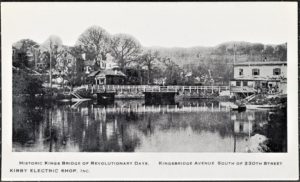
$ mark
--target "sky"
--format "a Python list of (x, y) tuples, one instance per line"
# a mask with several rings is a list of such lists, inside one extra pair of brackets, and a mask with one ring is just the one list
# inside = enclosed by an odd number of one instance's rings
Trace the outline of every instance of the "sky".
[(290, 22), (289, 18), (292, 12), (289, 3), (278, 2), (274, 3), (259, 2), (253, 3), (237, 2), (227, 3), (221, 2), (207, 3), (188, 2), (154, 3), (117, 2), (111, 3), (106, 2), (98, 3), (49, 3), (44, 2), (32, 3), (18, 3), (3, 3), (1, 7), (2, 26), (9, 26), (10, 34), (14, 36), (15, 41), (26, 38), (29, 38), (39, 43), (43, 43), (50, 35), (56, 35), (60, 37), (65, 45), (71, 46), (75, 44), (80, 34), (84, 32), (87, 28), (93, 25), (97, 25), (103, 28), (111, 34), (123, 33), (130, 34), (140, 41), (143, 46), (181, 47), (204, 46), (214, 46), (227, 41), (237, 41), (258, 42), (268, 44), (277, 44), (287, 42), (287, 34)]

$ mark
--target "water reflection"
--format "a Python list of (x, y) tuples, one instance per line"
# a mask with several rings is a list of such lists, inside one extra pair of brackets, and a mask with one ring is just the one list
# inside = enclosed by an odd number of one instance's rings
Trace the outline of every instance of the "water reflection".
[(286, 152), (287, 148), (286, 135), (287, 130), (286, 123), (286, 111), (257, 111), (253, 110), (239, 113), (231, 110), (225, 105), (218, 102), (207, 101), (185, 101), (172, 105), (145, 105), (143, 101), (139, 100), (127, 100), (125, 101), (116, 101), (110, 105), (100, 105), (96, 103), (89, 102), (77, 103), (58, 103), (46, 105), (43, 103), (28, 104), (28, 102), (14, 104), (13, 131), (13, 151), (33, 151), (66, 152), (71, 151), (78, 152)]

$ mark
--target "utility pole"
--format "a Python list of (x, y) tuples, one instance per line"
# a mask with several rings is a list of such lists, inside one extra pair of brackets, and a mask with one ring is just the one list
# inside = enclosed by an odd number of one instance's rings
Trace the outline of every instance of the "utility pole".
[[(233, 79), (234, 77), (234, 66), (236, 62), (236, 45), (234, 42), (233, 47), (233, 58), (232, 71), (232, 75), (231, 75)], [(230, 87), (230, 84), (229, 85)]]
[(52, 91), (52, 53), (51, 42), (50, 44), (50, 71), (49, 69), (50, 73), (49, 71), (49, 78), (50, 88)]
[(49, 75), (49, 79), (50, 89), (52, 92), (52, 42), (50, 39), (50, 44), (49, 48), (51, 49), (49, 51), (50, 55), (50, 59), (49, 57), (50, 61), (49, 59), (50, 63)]
[(234, 65), (236, 62), (236, 47), (235, 43), (233, 47), (234, 55)]

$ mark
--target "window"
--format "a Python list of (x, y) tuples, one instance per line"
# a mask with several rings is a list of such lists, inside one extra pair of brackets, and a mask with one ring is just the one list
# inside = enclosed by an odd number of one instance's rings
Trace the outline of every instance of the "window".
[(105, 78), (101, 78), (99, 81), (99, 84), (104, 84), (105, 82)]
[(240, 81), (236, 81), (236, 86), (241, 86), (241, 82)]
[(243, 81), (243, 86), (248, 86), (248, 82), (247, 81)]
[(239, 69), (239, 75), (243, 75), (243, 69)]
[(258, 75), (260, 74), (260, 70), (256, 68), (257, 69), (252, 69), (252, 75), (255, 75), (253, 76)]
[(266, 82), (262, 82), (261, 84), (262, 88), (267, 88), (267, 83)]
[(274, 69), (273, 70), (273, 75), (280, 75), (281, 73), (281, 69), (280, 68), (276, 68)]
[(239, 127), (239, 131), (243, 131), (244, 128), (242, 123), (240, 123)]

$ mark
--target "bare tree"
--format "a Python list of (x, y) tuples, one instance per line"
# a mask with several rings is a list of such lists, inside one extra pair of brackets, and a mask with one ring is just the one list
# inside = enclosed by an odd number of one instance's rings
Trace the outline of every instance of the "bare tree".
[(99, 26), (91, 26), (80, 35), (78, 39), (76, 44), (78, 45), (82, 45), (86, 50), (90, 52), (93, 51), (94, 58), (96, 59), (105, 60), (106, 58), (106, 53), (108, 53), (110, 49), (110, 36), (105, 29), (104, 29)]
[(58, 58), (62, 57), (64, 52), (65, 52), (66, 48), (66, 46), (64, 46), (62, 41), (60, 37), (55, 35), (50, 35), (47, 40), (43, 43), (42, 43), (40, 48), (42, 52), (48, 52), (52, 57), (51, 61), (52, 65), (50, 66), (54, 66), (55, 65)]
[(112, 56), (116, 58), (118, 61), (121, 68), (122, 69), (124, 69), (126, 65), (127, 65), (133, 61), (135, 61), (141, 51), (141, 45), (138, 40), (136, 40), (133, 36), (125, 34), (116, 34), (118, 35), (114, 35), (111, 40), (111, 52)]
[(50, 88), (52, 88), (52, 65), (53, 67), (56, 63), (57, 58), (61, 55), (63, 47), (63, 44), (61, 38), (55, 35), (51, 35), (42, 45), (42, 48), (46, 49), (46, 52), (49, 52), (49, 78)]
[(155, 66), (155, 62), (159, 60), (160, 60), (158, 51), (153, 51), (150, 50), (143, 52), (141, 56), (139, 58), (139, 64), (140, 62), (141, 66), (145, 66), (147, 68), (148, 72), (148, 84), (151, 84), (153, 81), (153, 77), (152, 77), (153, 75), (152, 74), (154, 66)]
[(183, 69), (177, 64), (168, 57), (164, 57), (164, 58), (159, 59), (165, 66), (164, 74), (166, 78), (166, 84), (176, 85), (182, 82), (182, 77), (181, 73), (183, 72)]

